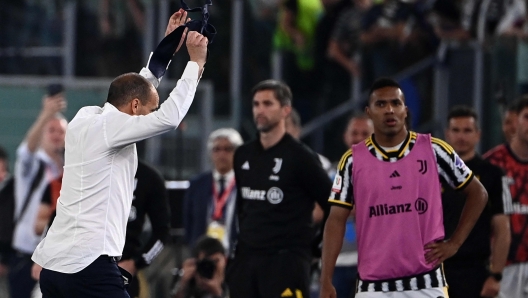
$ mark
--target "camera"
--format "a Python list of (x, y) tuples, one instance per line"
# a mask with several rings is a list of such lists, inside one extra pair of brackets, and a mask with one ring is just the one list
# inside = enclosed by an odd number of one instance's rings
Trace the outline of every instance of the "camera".
[(203, 259), (197, 262), (196, 267), (196, 272), (201, 276), (204, 278), (208, 279), (212, 279), (213, 276), (216, 269), (216, 264), (213, 260), (206, 258)]

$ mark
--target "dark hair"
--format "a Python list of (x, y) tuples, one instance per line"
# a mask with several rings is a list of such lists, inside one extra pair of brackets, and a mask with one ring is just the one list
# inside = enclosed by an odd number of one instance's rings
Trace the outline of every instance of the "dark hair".
[(204, 253), (205, 257), (208, 257), (216, 253), (226, 254), (223, 246), (221, 242), (217, 239), (207, 236), (203, 236), (205, 237), (200, 238), (195, 245), (193, 252), (193, 256), (197, 259), (200, 254), (200, 253)]
[(149, 97), (151, 93), (152, 84), (146, 79), (140, 75), (136, 73), (126, 73), (115, 78), (110, 85), (108, 94), (107, 98), (107, 102), (117, 107), (123, 106), (135, 98), (138, 98), (143, 105), (146, 105), (149, 101)]
[(290, 113), (288, 117), (291, 119), (291, 123), (292, 123), (294, 127), (301, 128), (302, 124), (300, 116), (296, 109), (292, 108)]
[(394, 87), (400, 89), (401, 89), (401, 87), (398, 82), (390, 78), (383, 77), (378, 79), (372, 84), (372, 85), (369, 91), (369, 100), (371, 96), (376, 90), (381, 89), (387, 87)]
[(8, 159), (8, 155), (6, 151), (3, 147), (0, 147), (0, 160), (6, 160)]
[(474, 118), (476, 126), (478, 130), (478, 115), (476, 111), (471, 107), (466, 105), (457, 105), (450, 109), (450, 110), (447, 117), (448, 122), (453, 118), (470, 117)]
[(292, 105), (292, 93), (290, 87), (286, 84), (280, 81), (271, 79), (269, 80), (262, 81), (252, 88), (251, 92), (252, 98), (259, 91), (269, 90), (273, 91), (276, 99), (280, 102), (281, 106)]
[(5, 162), (5, 166), (7, 171), (9, 171), (9, 167), (8, 156), (7, 152), (4, 148), (0, 146), (0, 161), (4, 160)]
[[(507, 112), (518, 113), (517, 109), (518, 109), (519, 100), (518, 102), (517, 100), (511, 102), (506, 105), (506, 109), (505, 112)], [(527, 95), (524, 95), (521, 99), (526, 96), (528, 97)]]
[(523, 96), (518, 102), (517, 100), (516, 107), (517, 108), (516, 111), (517, 113), (521, 113), (525, 108), (528, 108), (528, 96)]

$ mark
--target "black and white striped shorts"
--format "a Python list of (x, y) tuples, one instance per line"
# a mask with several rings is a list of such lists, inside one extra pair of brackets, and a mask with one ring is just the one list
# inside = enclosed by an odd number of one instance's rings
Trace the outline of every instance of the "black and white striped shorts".
[(397, 292), (419, 290), (423, 289), (440, 288), (446, 287), (447, 285), (442, 267), (441, 266), (429, 271), (418, 275), (400, 278), (384, 280), (374, 281), (361, 280), (361, 277), (358, 278), (356, 291), (357, 293), (366, 292)]

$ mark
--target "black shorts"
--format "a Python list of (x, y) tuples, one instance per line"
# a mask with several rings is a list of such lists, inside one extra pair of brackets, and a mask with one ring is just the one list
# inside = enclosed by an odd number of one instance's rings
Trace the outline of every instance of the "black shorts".
[(229, 265), (227, 271), (227, 281), (229, 288), (231, 298), (248, 298), (246, 297), (259, 298), (302, 297), (309, 298), (310, 270), (310, 259), (302, 255), (289, 251), (283, 251), (279, 253), (271, 255), (250, 255), (236, 256)]

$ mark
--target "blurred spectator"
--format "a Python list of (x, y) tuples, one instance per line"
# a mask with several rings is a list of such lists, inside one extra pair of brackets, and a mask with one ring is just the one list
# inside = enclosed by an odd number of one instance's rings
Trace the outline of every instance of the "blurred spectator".
[(35, 223), (42, 195), (49, 182), (61, 175), (63, 166), (64, 142), (67, 121), (59, 112), (65, 109), (66, 102), (62, 92), (54, 95), (44, 97), (41, 111), (38, 117), (28, 132), (24, 140), (17, 150), (17, 158), (15, 166), (15, 211), (14, 218), (16, 223), (14, 229), (12, 246), (14, 253), (10, 262), (9, 279), (11, 298), (29, 298), (35, 283), (31, 276), (31, 269), (32, 265), (31, 256), (41, 237), (35, 233)]
[[(58, 199), (60, 195), (60, 191), (62, 186), (62, 175), (57, 178), (51, 181), (47, 186), (43, 193), (35, 224), (35, 232), (37, 235), (41, 235), (45, 234), (45, 230), (50, 226), (55, 216), (56, 206)], [(38, 281), (38, 276), (33, 276), (37, 279)]]
[[(131, 298), (138, 297), (143, 292), (148, 292), (148, 289), (141, 288), (140, 285), (145, 285), (145, 279), (141, 270), (150, 265), (151, 263), (160, 253), (169, 240), (170, 218), (168, 198), (163, 177), (152, 167), (138, 159), (138, 166), (135, 177), (136, 182), (126, 230), (126, 237), (122, 257), (118, 264), (122, 268), (128, 271), (133, 277), (129, 284), (127, 290)], [(148, 217), (151, 228), (146, 239), (142, 239), (144, 225)]]
[[(0, 209), (5, 210), (13, 210), (12, 198), (10, 199), (4, 196), (5, 186), (6, 180), (9, 179), (9, 168), (8, 157), (7, 153), (4, 148), (0, 146)], [(8, 270), (7, 263), (8, 261), (6, 257), (9, 253), (10, 249), (10, 244), (3, 241), (3, 239), (0, 239), (0, 297), (8, 297), (8, 290), (6, 277)]]
[(247, 78), (244, 82), (246, 89), (251, 87), (254, 83), (269, 78), (272, 74), (273, 63), (270, 63), (273, 51), (273, 40), (277, 25), (277, 17), (280, 0), (249, 0), (248, 5), (252, 12), (250, 20), (251, 26), (244, 28), (245, 40), (244, 47), (244, 51), (252, 54), (244, 56), (249, 73)]
[[(526, 8), (526, 4), (524, 0), (512, 0), (508, 1), (498, 0), (492, 0), (488, 1), (480, 0), (464, 0), (460, 1), (452, 0), (435, 1), (434, 9), (438, 18), (434, 21), (436, 30), (439, 37), (444, 39), (465, 40), (472, 38), (478, 38), (481, 33), (481, 38), (503, 35), (517, 35), (522, 32), (522, 26), (525, 21)], [(480, 19), (483, 15), (484, 19)]]
[(0, 189), (3, 184), (4, 181), (8, 178), (9, 178), (9, 163), (8, 156), (6, 150), (2, 147), (0, 145)]
[(493, 164), (503, 168), (506, 172), (507, 179), (505, 179), (504, 184), (509, 186), (511, 196), (503, 197), (505, 213), (510, 215), (511, 246), (510, 247), (507, 261), (507, 265), (504, 270), (501, 283), (500, 298), (519, 297), (526, 297), (526, 285), (528, 285), (528, 224), (528, 212), (526, 212), (528, 205), (528, 190), (526, 186), (528, 185), (528, 97), (520, 100), (517, 106), (517, 114), (518, 112), (516, 132), (509, 144), (503, 144), (496, 147), (484, 154), (484, 158), (488, 160)]
[(319, 21), (316, 28), (315, 45), (315, 73), (320, 74), (320, 81), (316, 85), (318, 89), (317, 93), (320, 97), (316, 105), (316, 114), (322, 113), (335, 105), (349, 98), (351, 82), (349, 73), (345, 68), (328, 55), (328, 47), (335, 27), (340, 15), (352, 6), (354, 0), (325, 0), (323, 3), (325, 11), (322, 17)]
[(512, 139), (516, 132), (518, 114), (517, 109), (517, 102), (513, 102), (507, 105), (505, 112), (504, 110), (502, 121), (502, 130), (505, 141), (505, 143), (510, 144)]
[(219, 239), (222, 243), (228, 253), (236, 236), (236, 225), (234, 220), (235, 210), (235, 203), (237, 190), (235, 184), (235, 180), (233, 168), (233, 156), (236, 148), (244, 143), (240, 135), (235, 129), (229, 128), (221, 128), (212, 132), (209, 137), (207, 146), (210, 153), (213, 166), (213, 170), (203, 173), (192, 179), (184, 197), (184, 218), (185, 238), (188, 245), (194, 246), (199, 238), (205, 235)]
[(313, 71), (315, 63), (314, 57), (315, 43), (315, 34), (317, 23), (323, 12), (323, 7), (320, 0), (283, 0), (280, 7), (278, 18), (278, 24), (274, 38), (274, 45), (277, 50), (281, 51), (282, 61), (282, 79), (289, 84), (297, 99), (295, 105), (302, 117), (306, 120), (312, 116), (315, 99), (315, 80)]
[(173, 298), (225, 298), (229, 297), (229, 292), (225, 281), (225, 273), (227, 258), (224, 248), (221, 242), (217, 239), (209, 237), (204, 237), (198, 240), (193, 250), (193, 257), (184, 261), (181, 271), (181, 275), (180, 279), (173, 290)]
[(353, 0), (354, 5), (341, 13), (332, 34), (328, 47), (328, 56), (339, 64), (350, 73), (351, 76), (358, 77), (362, 74), (357, 60), (353, 59), (361, 47), (360, 40), (362, 26), (361, 22), (365, 13), (369, 10), (372, 5), (372, 0)]
[[(300, 140), (302, 129), (302, 125), (300, 116), (298, 112), (294, 109), (292, 109), (291, 113), (286, 119), (286, 132), (296, 139)], [(320, 154), (318, 154), (319, 159), (323, 168), (328, 174), (331, 179), (335, 173), (334, 169), (332, 167), (331, 163), (327, 158)], [(318, 222), (321, 220), (317, 221)]]
[[(477, 37), (480, 24), (479, 18), (482, 13), (483, 9), (486, 9), (484, 28), (484, 32), (485, 36), (496, 36), (506, 34), (513, 34), (517, 29), (521, 28), (525, 18), (526, 10), (526, 4), (524, 0), (510, 0), (506, 1), (502, 0), (492, 0), (488, 1), (480, 0), (465, 0), (462, 11), (462, 24), (464, 28), (470, 32), (472, 37)], [(487, 7), (483, 6), (487, 3)]]
[(409, 15), (409, 12), (403, 3), (398, 0), (384, 0), (380, 3), (378, 3), (371, 7), (364, 17), (363, 22), (363, 31), (360, 38), (363, 45), (362, 58), (364, 85), (367, 86), (372, 83), (376, 77), (394, 75), (397, 70), (398, 55), (400, 46), (404, 43), (410, 32), (406, 22)]
[[(480, 139), (481, 132), (478, 126), (478, 116), (474, 110), (466, 106), (458, 106), (451, 109), (448, 116), (448, 125), (445, 131), (446, 140), (484, 186), (488, 193), (488, 203), (465, 241), (454, 256), (444, 261), (444, 267), (450, 298), (485, 297), (496, 297), (500, 288), (500, 276), (505, 266), (510, 243), (509, 218), (504, 213), (503, 198), (509, 195), (509, 191), (503, 192), (503, 173), (502, 169), (482, 159), (476, 152), (476, 146)], [(444, 213), (445, 238), (450, 239), (458, 224), (466, 199), (463, 193), (452, 190), (445, 182), (442, 189), (442, 202)]]
[(465, 40), (469, 39), (471, 37), (469, 31), (462, 25), (462, 1), (456, 0), (442, 0), (440, 1), (434, 1), (433, 9), (433, 13), (429, 21), (433, 26), (437, 36), (442, 39)]
[(101, 53), (103, 54), (99, 60), (99, 75), (112, 77), (141, 68), (142, 64), (142, 40), (145, 23), (144, 7), (141, 0), (122, 0), (116, 1), (104, 0), (100, 0), (99, 17), (102, 42)]
[(343, 134), (343, 141), (346, 147), (349, 149), (354, 145), (371, 136), (374, 131), (373, 123), (371, 119), (367, 115), (363, 114), (359, 114), (354, 116), (350, 118), (348, 122), (345, 130)]

